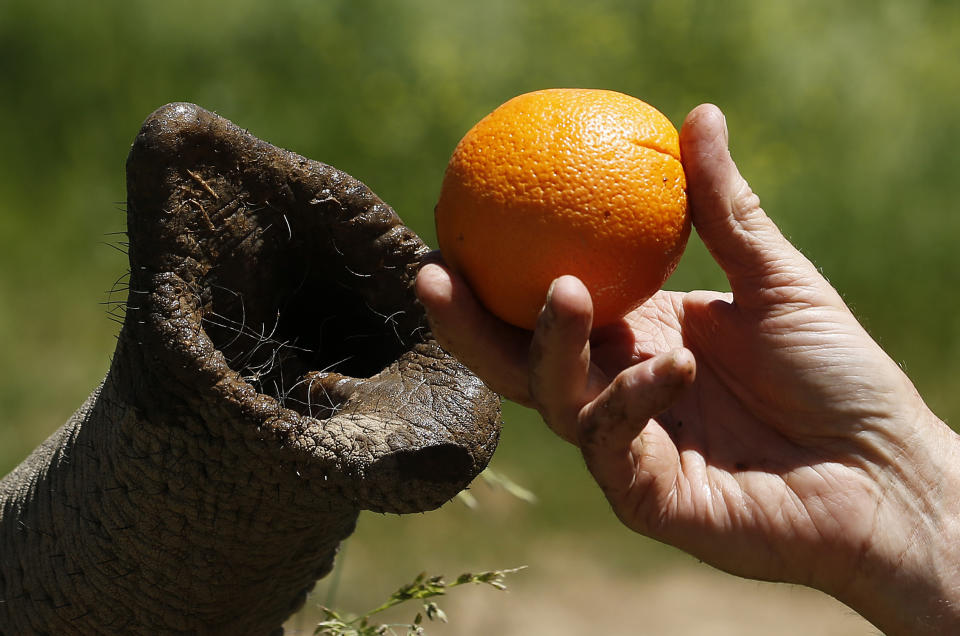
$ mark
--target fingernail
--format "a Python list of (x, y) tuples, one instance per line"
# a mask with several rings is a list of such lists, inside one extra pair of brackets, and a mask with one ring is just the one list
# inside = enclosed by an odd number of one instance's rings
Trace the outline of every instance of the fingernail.
[(670, 354), (657, 356), (651, 370), (654, 376), (659, 376), (661, 377), (670, 373), (673, 371), (677, 364), (677, 355), (675, 350), (668, 353)]
[(425, 266), (431, 264), (440, 264), (444, 263), (444, 260), (440, 251), (441, 250), (431, 250), (422, 256), (417, 264), (419, 270)]
[(543, 314), (550, 310), (552, 311), (551, 306), (552, 296), (554, 292), (555, 287), (557, 283), (557, 279), (551, 282), (551, 283), (548, 289), (543, 306), (542, 305), (540, 314)]
[(546, 297), (546, 303), (549, 303), (552, 298), (558, 279), (554, 279), (551, 283), (548, 289)]
[(689, 353), (684, 349), (679, 348), (672, 351), (667, 355), (660, 357), (656, 360), (652, 371), (654, 375), (673, 380), (682, 380), (687, 383), (692, 381), (695, 370), (695, 366), (690, 364), (688, 359)]

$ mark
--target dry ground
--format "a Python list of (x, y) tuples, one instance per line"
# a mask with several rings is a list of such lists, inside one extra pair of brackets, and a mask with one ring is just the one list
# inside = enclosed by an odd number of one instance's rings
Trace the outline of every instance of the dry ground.
[[(567, 555), (559, 559), (555, 552), (549, 566), (540, 565), (507, 578), (510, 591), (502, 593), (489, 588), (458, 588), (439, 602), (451, 620), (448, 625), (427, 625), (429, 636), (540, 636), (574, 636), (595, 635), (618, 636), (769, 636), (868, 636), (880, 633), (845, 606), (816, 591), (800, 587), (753, 582), (725, 575), (708, 567), (690, 564), (668, 566), (665, 570), (639, 578), (612, 573), (592, 563), (578, 562)], [(287, 634), (310, 634), (310, 613), (304, 613), (287, 624)], [(416, 608), (391, 616), (395, 620), (409, 620)]]

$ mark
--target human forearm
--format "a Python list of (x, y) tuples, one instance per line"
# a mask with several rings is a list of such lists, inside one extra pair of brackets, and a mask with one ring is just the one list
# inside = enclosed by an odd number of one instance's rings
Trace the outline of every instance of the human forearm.
[(884, 486), (878, 506), (876, 530), (870, 544), (864, 547), (855, 576), (833, 589), (828, 585), (825, 590), (850, 606), (889, 636), (957, 633), (960, 629), (960, 496), (960, 437), (924, 407), (913, 436), (900, 439), (900, 444), (889, 453), (891, 464), (886, 472), (892, 478)]

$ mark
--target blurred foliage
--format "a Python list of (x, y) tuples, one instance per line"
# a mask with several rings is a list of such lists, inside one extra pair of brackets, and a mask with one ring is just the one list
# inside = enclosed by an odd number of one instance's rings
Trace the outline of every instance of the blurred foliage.
[[(429, 242), (433, 242), (432, 209), (446, 161), (458, 138), (482, 115), (515, 94), (542, 87), (571, 86), (611, 88), (641, 97), (664, 111), (678, 125), (697, 102), (713, 101), (725, 110), (739, 166), (786, 234), (819, 265), (894, 359), (901, 362), (940, 417), (955, 423), (960, 415), (960, 301), (955, 243), (960, 236), (960, 219), (954, 186), (960, 175), (960, 72), (960, 5), (949, 0), (763, 1), (628, 0), (454, 3), (437, 0), (310, 0), (213, 2), (202, 0), (68, 2), (64, 0), (0, 0), (0, 305), (0, 474), (5, 473), (70, 415), (107, 369), (116, 329), (101, 303), (126, 266), (121, 244), (125, 153), (142, 120), (155, 108), (169, 101), (193, 101), (224, 115), (263, 139), (346, 170), (368, 184)], [(572, 450), (546, 434), (531, 413), (510, 405), (503, 444), (496, 460), (505, 472), (540, 495), (537, 507), (489, 512), (495, 525), (461, 537), (472, 542), (509, 524), (528, 534), (584, 532), (613, 537), (615, 524), (598, 499)], [(695, 240), (669, 288), (724, 287), (724, 279)], [(478, 515), (458, 512), (459, 522), (426, 517), (441, 534)], [(402, 542), (400, 526), (388, 520), (382, 533)], [(411, 569), (432, 567), (413, 555)]]

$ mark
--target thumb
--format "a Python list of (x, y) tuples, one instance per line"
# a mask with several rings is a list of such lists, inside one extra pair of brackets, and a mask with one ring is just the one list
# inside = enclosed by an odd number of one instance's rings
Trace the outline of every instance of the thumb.
[(822, 279), (814, 266), (783, 237), (776, 225), (764, 212), (757, 197), (737, 169), (728, 149), (728, 133), (724, 116), (716, 106), (705, 104), (694, 109), (686, 118), (680, 133), (681, 152), (688, 184), (688, 193), (692, 220), (700, 237), (727, 276), (736, 300), (740, 305), (750, 305), (760, 291), (781, 287), (784, 281), (808, 284)]

